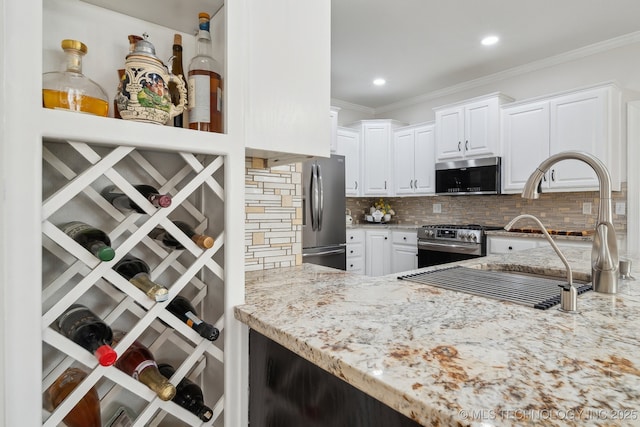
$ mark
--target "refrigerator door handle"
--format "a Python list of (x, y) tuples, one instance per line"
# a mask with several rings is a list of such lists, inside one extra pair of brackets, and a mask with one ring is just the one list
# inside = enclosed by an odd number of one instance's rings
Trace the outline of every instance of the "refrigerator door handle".
[(321, 169), (319, 163), (317, 166), (317, 174), (318, 180), (317, 180), (319, 191), (318, 217), (317, 231), (321, 231), (323, 223), (324, 199), (324, 189)]
[(318, 231), (318, 217), (319, 195), (318, 181), (317, 170), (317, 164), (313, 163), (311, 170), (311, 205), (310, 210), (312, 226), (313, 231)]

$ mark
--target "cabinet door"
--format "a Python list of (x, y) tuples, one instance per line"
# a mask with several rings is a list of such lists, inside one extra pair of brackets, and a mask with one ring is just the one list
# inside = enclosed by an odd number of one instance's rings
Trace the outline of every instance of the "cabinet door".
[(488, 252), (491, 254), (503, 254), (539, 247), (541, 242), (540, 239), (534, 238), (519, 238), (497, 237), (490, 236), (488, 240)]
[[(607, 114), (607, 89), (597, 89), (555, 98), (550, 101), (550, 155), (565, 151), (584, 151), (594, 155), (607, 163), (607, 147), (610, 142), (606, 132)], [(550, 171), (550, 188), (598, 188), (598, 182), (595, 172), (585, 163), (575, 160), (565, 160), (554, 165)]]
[(392, 164), (391, 160), (390, 139), (390, 126), (387, 124), (365, 124), (363, 128), (363, 180), (364, 182), (363, 195), (368, 196), (388, 196), (392, 190), (389, 171)]
[(391, 246), (388, 231), (367, 230), (366, 235), (365, 257), (366, 259), (365, 265), (366, 275), (373, 276), (378, 276), (385, 275), (390, 273), (391, 260), (390, 259)]
[(498, 151), (499, 98), (492, 98), (486, 100), (470, 103), (465, 106), (464, 123), (465, 138), (464, 143), (464, 157), (476, 157), (490, 155), (495, 155)]
[(464, 128), (464, 109), (461, 107), (457, 108), (436, 111), (435, 115), (436, 129), (436, 160), (439, 161), (454, 159), (459, 159), (463, 158)]
[(343, 128), (339, 128), (337, 132), (337, 154), (345, 156), (345, 194), (348, 196), (359, 196), (361, 191), (360, 164), (360, 136), (358, 132), (350, 129)]
[[(549, 137), (549, 103), (545, 101), (530, 104), (504, 108), (502, 112), (502, 123), (503, 167), (503, 192), (518, 192), (522, 190), (528, 178), (541, 162), (548, 157)], [(543, 188), (548, 187), (548, 181), (543, 181)]]
[(330, 122), (330, 153), (337, 153), (337, 135), (338, 119), (338, 115), (339, 107), (331, 107), (329, 114)]
[(392, 245), (392, 253), (391, 272), (395, 273), (417, 269), (417, 246), (397, 245)]
[(415, 147), (415, 133), (414, 129), (394, 131), (394, 171), (395, 195), (414, 194), (415, 169), (414, 164), (416, 162)]
[[(430, 125), (415, 129), (415, 136), (414, 151), (415, 155), (414, 164), (414, 178), (413, 189), (415, 194), (431, 194), (435, 193), (435, 138), (434, 126)], [(398, 167), (402, 168), (408, 166), (402, 164)]]

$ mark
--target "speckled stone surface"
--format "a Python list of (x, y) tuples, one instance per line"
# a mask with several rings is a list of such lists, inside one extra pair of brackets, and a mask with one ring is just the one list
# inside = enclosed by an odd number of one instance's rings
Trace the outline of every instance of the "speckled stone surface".
[[(235, 308), (235, 316), (247, 325), (425, 426), (515, 426), (526, 425), (581, 426), (640, 425), (640, 281), (621, 282), (619, 294), (607, 295), (590, 292), (578, 297), (579, 314), (566, 314), (554, 308), (544, 311), (396, 279), (395, 275), (382, 277), (367, 277), (308, 264), (296, 267), (252, 272), (246, 274), (246, 304)], [(564, 276), (564, 266), (550, 248), (540, 248), (502, 256), (492, 256), (458, 263), (475, 267), (491, 265)], [(564, 251), (577, 277), (588, 277), (590, 269), (590, 251), (570, 248)], [(640, 260), (634, 260), (632, 274), (640, 279)]]

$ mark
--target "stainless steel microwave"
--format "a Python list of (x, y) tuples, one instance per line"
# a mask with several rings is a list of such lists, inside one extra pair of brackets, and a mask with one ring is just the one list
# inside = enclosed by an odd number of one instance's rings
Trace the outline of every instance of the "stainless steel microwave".
[(447, 195), (466, 195), (501, 194), (501, 157), (490, 157), (483, 158), (436, 163), (435, 172), (436, 194)]

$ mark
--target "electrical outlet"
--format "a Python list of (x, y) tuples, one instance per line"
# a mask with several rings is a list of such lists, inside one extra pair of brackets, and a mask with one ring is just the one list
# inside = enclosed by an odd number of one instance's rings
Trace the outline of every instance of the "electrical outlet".
[(626, 211), (626, 206), (625, 202), (617, 202), (615, 205), (615, 213), (618, 215), (625, 215)]
[(433, 213), (441, 213), (441, 204), (439, 203), (434, 203), (433, 206)]
[(591, 214), (592, 212), (592, 204), (589, 202), (585, 202), (584, 204), (583, 202), (582, 213), (585, 214)]

